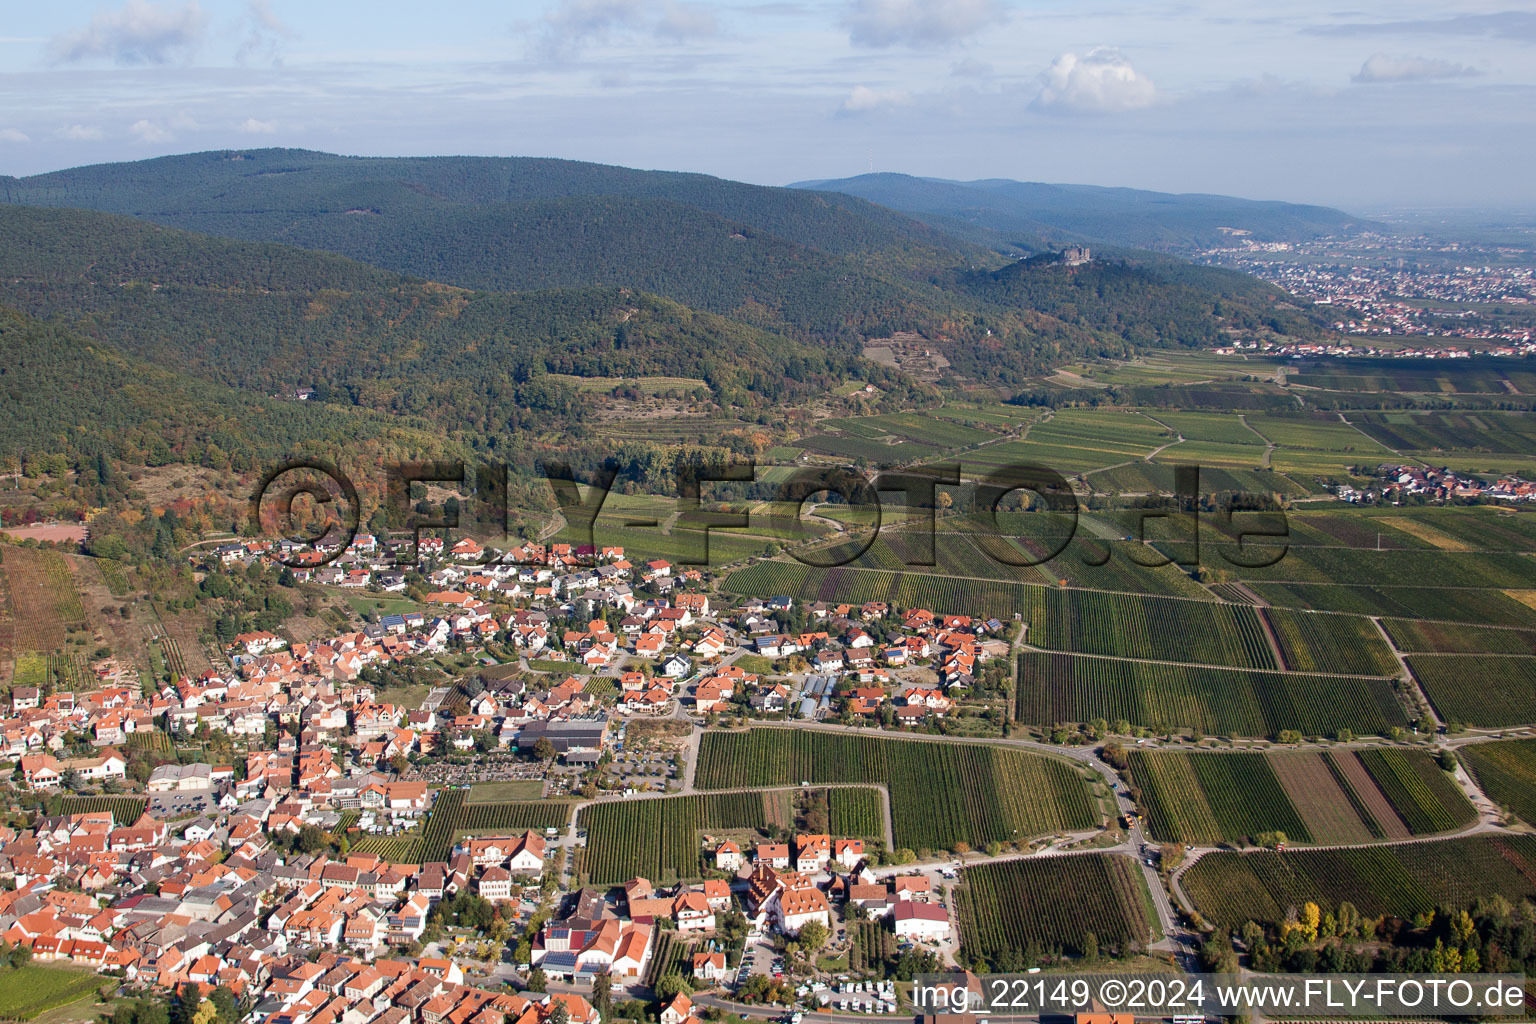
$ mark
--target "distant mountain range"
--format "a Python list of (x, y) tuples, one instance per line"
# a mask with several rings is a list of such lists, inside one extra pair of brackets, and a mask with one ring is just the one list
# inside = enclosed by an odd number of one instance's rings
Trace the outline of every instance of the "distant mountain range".
[[(1098, 251), (1088, 266), (1069, 266), (1049, 256), (1020, 261), (985, 240), (841, 193), (756, 186), (707, 177), (541, 159), (351, 158), (289, 149), (203, 153), (0, 180), (0, 309), (13, 309), (0, 341), (0, 390), (17, 397), (14, 442), (30, 450), (108, 451), (136, 462), (188, 461), (249, 466), (303, 437), (342, 443), (352, 434), (377, 436), (379, 450), (482, 449), (518, 452), (583, 436), (607, 452), (570, 377), (699, 379), (712, 416), (747, 424), (781, 420), (852, 379), (874, 383), (882, 402), (911, 405), (934, 395), (908, 375), (861, 358), (865, 342), (901, 331), (918, 332), (948, 358), (955, 382), (1019, 390), (1051, 367), (1076, 358), (1124, 356), (1149, 347), (1203, 347), (1232, 336), (1324, 337), (1326, 318), (1260, 280), (1140, 250)], [(93, 394), (94, 414), (80, 419), (77, 373), (114, 382)], [(299, 387), (315, 387), (319, 403), (284, 401)], [(1045, 249), (1049, 234), (1027, 239)]]
[(880, 172), (848, 178), (804, 181), (790, 187), (853, 196), (911, 214), (942, 230), (982, 245), (1006, 241), (1029, 251), (1042, 243), (1093, 242), (1180, 253), (1207, 248), (1245, 236), (1261, 241), (1298, 241), (1329, 235), (1342, 235), (1382, 226), (1327, 207), (1250, 200), (1207, 194), (1172, 194), (1124, 188), (1051, 184), (994, 179), (963, 182)]

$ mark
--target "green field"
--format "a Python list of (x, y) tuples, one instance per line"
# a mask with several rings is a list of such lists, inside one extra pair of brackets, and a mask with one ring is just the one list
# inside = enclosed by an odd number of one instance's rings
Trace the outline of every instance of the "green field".
[(1481, 655), (1412, 655), (1407, 658), (1410, 669), (1442, 719), (1483, 728), (1499, 728), (1536, 723), (1536, 657)]
[(964, 868), (956, 900), (961, 933), (961, 964), (980, 970), (1016, 971), (1033, 965), (1040, 954), (1056, 948), (1080, 956), (1090, 934), (1099, 950), (1127, 952), (1132, 944), (1149, 941), (1151, 928), (1145, 884), (1130, 858), (1107, 854), (1006, 861)]
[(731, 793), (600, 802), (584, 808), (578, 822), (589, 833), (581, 872), (592, 885), (613, 885), (641, 876), (659, 884), (701, 877), (704, 865), (701, 855), (700, 832), (758, 830), (768, 825), (770, 793)]
[(1536, 740), (1511, 741), (1469, 744), (1458, 749), (1458, 753), (1469, 772), (1489, 799), (1502, 808), (1507, 808), (1528, 824), (1536, 823)]
[(121, 825), (131, 825), (145, 812), (146, 798), (137, 796), (65, 796), (60, 799), (60, 814), (75, 814), (108, 812), (112, 814), (114, 822)]
[(1395, 748), (1379, 749), (1256, 753), (1130, 752), (1132, 780), (1148, 813), (1150, 832), (1159, 840), (1198, 844), (1251, 841), (1264, 832), (1282, 832), (1290, 842), (1330, 844), (1401, 838), (1454, 830), (1474, 821), (1474, 808), (1450, 777), (1425, 752)]
[(1383, 622), (1394, 645), (1399, 651), (1421, 653), (1536, 655), (1536, 631), (1505, 628), (1399, 619), (1388, 619)]
[(916, 851), (950, 849), (959, 841), (978, 849), (991, 841), (1008, 841), (1046, 833), (1095, 827), (1101, 820), (1080, 774), (1064, 761), (1014, 750), (979, 745), (905, 740), (807, 730), (762, 728), (741, 732), (707, 732), (701, 745), (696, 783), (701, 790), (831, 783), (877, 783), (889, 787), (896, 845)]
[(1322, 672), (1354, 675), (1393, 676), (1399, 673), (1398, 662), (1373, 621), (1361, 617), (1327, 614), (1310, 614), (1285, 609), (1267, 608), (1259, 613), (1269, 625), (1279, 647), (1287, 669), (1300, 672)]
[(1359, 734), (1385, 734), (1391, 727), (1406, 727), (1409, 721), (1388, 680), (1343, 678), (1302, 674), (1164, 664), (1053, 653), (1024, 653), (1019, 656), (1019, 681), (1015, 713), (1017, 721), (1037, 726), (1122, 719), (1133, 725), (1161, 731), (1197, 730), (1208, 735), (1271, 737), (1291, 728), (1309, 736), (1331, 736), (1343, 729)]
[(853, 838), (870, 838), (885, 841), (884, 817), (880, 793), (877, 789), (860, 787), (832, 787), (827, 790), (829, 824), (830, 834), (836, 837)]
[(540, 780), (516, 780), (514, 781), (480, 782), (472, 784), (466, 801), (466, 805), (520, 801), (534, 801), (543, 797), (544, 783)]
[(1342, 902), (1351, 902), (1365, 918), (1390, 915), (1406, 919), (1441, 907), (1451, 911), (1467, 908), (1477, 899), (1498, 894), (1515, 903), (1536, 897), (1536, 835), (1508, 835), (1330, 850), (1206, 854), (1180, 877), (1182, 886), (1204, 918), (1221, 927), (1235, 929), (1248, 920), (1276, 926), (1308, 900), (1331, 912)]
[(91, 997), (108, 982), (91, 971), (79, 968), (47, 966), (37, 963), (30, 963), (23, 967), (0, 970), (0, 1019), (28, 1021), (49, 1011)]

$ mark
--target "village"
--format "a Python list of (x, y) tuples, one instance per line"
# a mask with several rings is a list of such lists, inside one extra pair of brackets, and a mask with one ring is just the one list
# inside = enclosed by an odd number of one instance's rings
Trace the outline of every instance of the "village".
[[(16, 687), (0, 729), (20, 797), (36, 809), (35, 826), (0, 832), (0, 938), (37, 959), (89, 966), (138, 991), (232, 993), (257, 1024), (363, 1022), (596, 1024), (594, 1000), (655, 999), (662, 1024), (690, 1024), (715, 992), (712, 1014), (749, 1003), (812, 1006), (875, 1014), (899, 1012), (895, 978), (954, 964), (957, 935), (948, 864), (900, 866), (860, 838), (821, 831), (698, 836), (700, 883), (636, 877), (616, 888), (582, 886), (576, 867), (588, 835), (575, 823), (488, 833), (453, 812), (474, 784), (528, 786), (537, 794), (605, 800), (688, 790), (689, 736), (725, 715), (784, 721), (843, 721), (900, 729), (933, 728), (976, 684), (988, 664), (1007, 665), (1011, 630), (1000, 622), (886, 607), (750, 599), (719, 608), (699, 573), (653, 559), (633, 567), (622, 549), (529, 544), (502, 554), (468, 540), (428, 550), (426, 610), (382, 615), (360, 630), (300, 644), (267, 630), (237, 634), (225, 649), (229, 668), (143, 688), (102, 664), (94, 690)], [(476, 652), (493, 642), (518, 661), (431, 691), (418, 707), (383, 700), (369, 676), (449, 649)], [(359, 536), (329, 566), (294, 570), (299, 581), (384, 594), (405, 589), (391, 546)], [(227, 543), (192, 555), (201, 572), (239, 572), (293, 555), (279, 543)], [(142, 753), (221, 733), (228, 763), (149, 763)], [(873, 928), (875, 947), (884, 954), (853, 953), (853, 933)]]

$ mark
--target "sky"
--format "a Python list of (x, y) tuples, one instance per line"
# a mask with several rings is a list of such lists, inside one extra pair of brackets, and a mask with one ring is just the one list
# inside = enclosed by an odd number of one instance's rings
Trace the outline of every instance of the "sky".
[(768, 185), (883, 170), (959, 179), (994, 177), (1123, 186), (1329, 204), (1367, 215), (1401, 207), (1536, 210), (1536, 0), (1493, 0), (1489, 3), (1161, 0), (536, 0), (528, 2), (357, 0), (58, 0), (10, 8), (0, 26), (0, 175), (211, 149), (285, 146), (364, 155), (537, 155), (706, 173)]

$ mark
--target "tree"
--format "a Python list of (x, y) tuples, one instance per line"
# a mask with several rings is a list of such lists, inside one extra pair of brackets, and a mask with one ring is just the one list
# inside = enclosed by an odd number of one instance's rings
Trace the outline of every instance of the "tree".
[(810, 921), (802, 927), (797, 937), (800, 944), (812, 953), (820, 950), (825, 944), (829, 936), (828, 929), (818, 921)]
[(547, 991), (547, 977), (541, 968), (534, 968), (527, 978), (527, 990), (533, 992), (542, 993)]
[(209, 1000), (215, 1009), (219, 1020), (225, 1024), (237, 1024), (240, 1018), (238, 1001), (233, 991), (226, 986), (220, 984), (210, 995)]
[(557, 753), (552, 742), (546, 737), (541, 736), (535, 742), (532, 749), (534, 757), (538, 760), (543, 761), (551, 761), (556, 757)]
[(598, 975), (594, 981), (592, 990), (593, 996), (593, 1004), (605, 1022), (612, 1017), (611, 978), (607, 973)]
[(570, 1018), (569, 1008), (563, 1000), (555, 999), (546, 1020), (546, 1024), (569, 1024)]
[(680, 973), (672, 972), (661, 977), (656, 983), (655, 990), (658, 999), (663, 1003), (668, 1003), (679, 994), (692, 995), (692, 987), (690, 981)]

